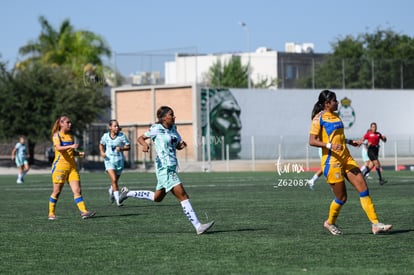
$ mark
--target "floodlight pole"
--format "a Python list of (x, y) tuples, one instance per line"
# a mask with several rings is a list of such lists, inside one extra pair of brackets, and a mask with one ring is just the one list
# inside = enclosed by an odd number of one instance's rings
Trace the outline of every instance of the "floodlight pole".
[(246, 23), (242, 21), (243, 22), (239, 22), (240, 26), (246, 30), (247, 38), (247, 42), (248, 60), (248, 73), (247, 71), (248, 77), (248, 89), (251, 89), (251, 82), (250, 78), (251, 74), (250, 55), (250, 33), (249, 28), (248, 28)]

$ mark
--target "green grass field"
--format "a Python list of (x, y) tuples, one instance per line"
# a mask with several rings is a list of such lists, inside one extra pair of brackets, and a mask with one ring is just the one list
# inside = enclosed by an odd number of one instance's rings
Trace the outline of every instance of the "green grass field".
[[(373, 235), (368, 221), (359, 203), (359, 197), (355, 190), (348, 186), (348, 201), (342, 211), (337, 223), (345, 233), (341, 236), (332, 236), (322, 227), (333, 195), (322, 177), (317, 183), (315, 192), (300, 185), (300, 180), (307, 179), (313, 173), (285, 174), (281, 176), (274, 172), (206, 173), (181, 173), (180, 176), (191, 198), (192, 204), (202, 222), (215, 219), (216, 223), (209, 233), (198, 236), (190, 223), (182, 212), (179, 202), (170, 194), (160, 203), (129, 198), (121, 208), (109, 204), (107, 192), (109, 181), (105, 173), (81, 173), (84, 198), (89, 209), (97, 211), (97, 217), (87, 220), (81, 220), (69, 186), (65, 186), (57, 206), (58, 221), (47, 221), (48, 201), (51, 190), (50, 175), (27, 174), (24, 185), (16, 185), (14, 176), (0, 176), (1, 188), (0, 198), (1, 208), (0, 274), (305, 274), (414, 274), (414, 172), (385, 172), (384, 176), (390, 181), (382, 187), (375, 180), (369, 181), (370, 191), (380, 219), (395, 226), (391, 234)], [(123, 173), (120, 183), (132, 189), (153, 189), (155, 185), (155, 175), (151, 173)]]

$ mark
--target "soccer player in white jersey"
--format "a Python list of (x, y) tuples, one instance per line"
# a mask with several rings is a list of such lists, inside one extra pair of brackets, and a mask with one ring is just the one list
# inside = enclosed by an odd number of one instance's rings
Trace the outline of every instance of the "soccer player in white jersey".
[(176, 150), (183, 150), (187, 145), (182, 139), (176, 128), (174, 112), (169, 106), (161, 106), (157, 111), (158, 122), (152, 125), (149, 130), (138, 138), (138, 143), (143, 146), (143, 152), (149, 152), (149, 146), (146, 140), (151, 139), (155, 147), (156, 155), (156, 175), (158, 180), (155, 192), (143, 190), (135, 191), (130, 191), (124, 186), (121, 191), (120, 202), (124, 201), (127, 197), (134, 197), (140, 199), (145, 199), (157, 202), (161, 202), (169, 191), (180, 201), (184, 213), (194, 227), (198, 235), (202, 234), (209, 230), (213, 225), (214, 221), (204, 224), (200, 223), (196, 214), (192, 207), (188, 196), (177, 174), (177, 164)]
[(124, 133), (120, 132), (119, 124), (117, 120), (110, 120), (108, 126), (109, 131), (104, 134), (101, 138), (99, 146), (100, 151), (100, 155), (104, 158), (105, 169), (111, 181), (111, 185), (108, 190), (109, 194), (109, 198), (111, 203), (116, 202), (118, 206), (123, 206), (119, 201), (119, 193), (118, 182), (124, 168), (124, 156), (123, 151), (130, 151), (130, 143)]

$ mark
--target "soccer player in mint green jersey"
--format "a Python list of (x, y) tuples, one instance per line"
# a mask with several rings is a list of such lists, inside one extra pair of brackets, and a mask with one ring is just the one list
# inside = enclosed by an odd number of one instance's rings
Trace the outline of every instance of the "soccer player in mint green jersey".
[(130, 143), (124, 133), (120, 132), (119, 124), (117, 120), (110, 120), (108, 126), (109, 131), (104, 134), (101, 138), (99, 146), (100, 151), (100, 155), (104, 158), (105, 169), (111, 181), (111, 185), (108, 191), (110, 200), (111, 203), (116, 202), (118, 206), (123, 206), (119, 201), (119, 193), (118, 182), (124, 168), (124, 156), (123, 151), (130, 151)]
[(180, 201), (180, 202), (185, 215), (195, 228), (197, 234), (202, 234), (208, 231), (213, 226), (214, 221), (204, 224), (200, 223), (196, 213), (193, 209), (188, 196), (177, 173), (177, 161), (176, 150), (183, 150), (187, 145), (182, 139), (176, 128), (174, 111), (169, 106), (161, 106), (157, 111), (158, 122), (152, 125), (149, 130), (138, 138), (138, 143), (143, 146), (143, 152), (149, 152), (149, 146), (146, 140), (151, 139), (155, 147), (156, 155), (156, 175), (158, 180), (155, 192), (143, 190), (135, 191), (130, 191), (125, 187), (121, 188), (120, 203), (129, 197), (134, 197), (140, 199), (145, 199), (157, 202), (161, 202), (169, 191)]
[(19, 170), (17, 180), (17, 184), (22, 184), (24, 181), (24, 177), (29, 170), (30, 168), (28, 161), (26, 157), (27, 154), (25, 142), (25, 138), (24, 136), (20, 136), (19, 141), (15, 146), (12, 151), (11, 156), (12, 160), (14, 160)]

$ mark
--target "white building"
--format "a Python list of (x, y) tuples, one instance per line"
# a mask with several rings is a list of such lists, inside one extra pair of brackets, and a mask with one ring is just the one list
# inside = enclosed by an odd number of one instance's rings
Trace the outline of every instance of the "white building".
[(189, 54), (176, 54), (175, 61), (167, 62), (165, 64), (165, 84), (174, 84), (195, 82), (198, 83), (203, 83), (207, 82), (207, 78), (210, 67), (219, 61), (223, 64), (227, 64), (233, 56), (237, 56), (241, 57), (242, 66), (247, 66), (250, 58), (250, 70), (251, 80), (256, 83), (266, 79), (270, 81), (277, 78), (277, 52), (263, 47), (252, 53), (236, 53), (214, 54), (199, 55)]
[(269, 88), (278, 88), (278, 85), (283, 88), (287, 87), (284, 80), (297, 79), (304, 65), (309, 67), (310, 61), (303, 63), (304, 58), (316, 58), (321, 55), (313, 53), (314, 46), (313, 43), (305, 43), (301, 44), (291, 43), (286, 43), (285, 48), (285, 52), (278, 52), (265, 47), (258, 48), (255, 52), (245, 53), (202, 54), (188, 54), (178, 53), (175, 57), (175, 61), (165, 62), (165, 84), (198, 83), (207, 83), (209, 71), (210, 67), (219, 61), (223, 64), (228, 63), (232, 57), (237, 56), (241, 58), (242, 65), (246, 66), (250, 63), (250, 78), (253, 83), (260, 83), (264, 81), (269, 85), (273, 83)]

